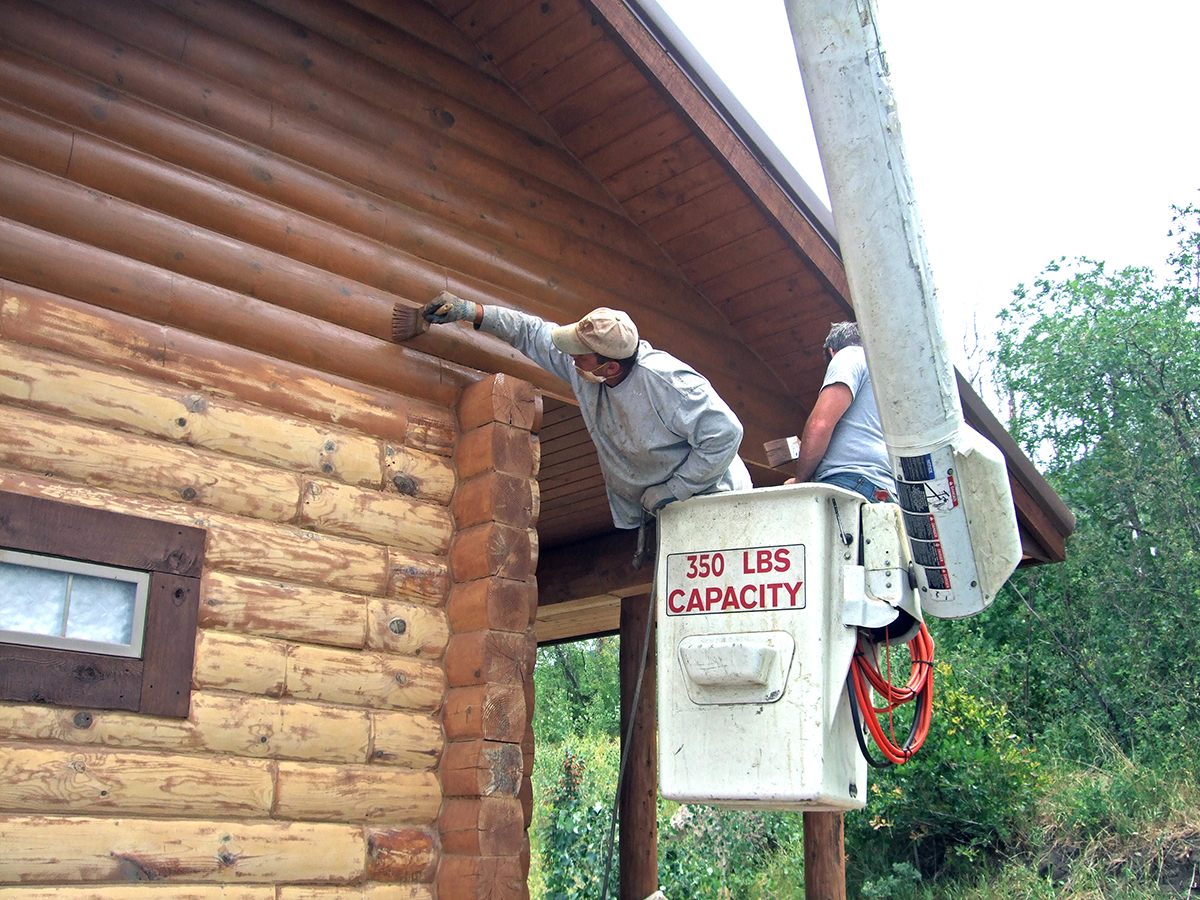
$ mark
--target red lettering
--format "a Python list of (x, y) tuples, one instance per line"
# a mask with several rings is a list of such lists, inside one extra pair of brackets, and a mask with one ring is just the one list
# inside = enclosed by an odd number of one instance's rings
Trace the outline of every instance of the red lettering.
[(691, 613), (694, 611), (700, 612), (704, 612), (705, 610), (699, 589), (693, 588), (690, 594), (686, 612)]
[(696, 578), (698, 575), (696, 563), (698, 558), (694, 555), (690, 555), (686, 557), (689, 564), (690, 564), (686, 575), (687, 578), (692, 579)]
[(667, 604), (670, 613), (675, 614), (679, 614), (685, 612), (685, 607), (681, 603), (677, 608), (673, 601), (678, 597), (681, 598), (685, 595), (682, 590), (677, 589), (670, 592), (668, 597)]
[(782, 583), (772, 583), (764, 585), (764, 589), (769, 589), (771, 592), (771, 608), (778, 608), (778, 589), (783, 586)]
[(767, 549), (759, 549), (757, 552), (757, 572), (762, 573), (771, 571), (772, 566), (771, 562), (772, 556), (771, 550)]
[(802, 581), (795, 582), (795, 588), (786, 583), (782, 585), (788, 592), (790, 596), (790, 604), (794, 609), (797, 605), (797, 595), (803, 583)]
[(751, 567), (749, 550), (743, 552), (743, 574), (754, 574), (754, 571)]
[(705, 598), (708, 612), (712, 610), (713, 606), (721, 601), (724, 595), (723, 591), (720, 587), (714, 586), (706, 587)]
[(756, 608), (758, 601), (754, 597), (747, 603), (746, 596), (747, 592), (757, 592), (757, 586), (752, 584), (743, 587), (740, 594), (740, 602), (742, 609), (749, 610)]
[(784, 572), (790, 570), (791, 562), (789, 552), (786, 548), (781, 548), (775, 551), (775, 571)]
[(721, 609), (725, 611), (729, 609), (738, 610), (739, 606), (738, 598), (736, 590), (733, 586), (729, 586), (726, 591)]

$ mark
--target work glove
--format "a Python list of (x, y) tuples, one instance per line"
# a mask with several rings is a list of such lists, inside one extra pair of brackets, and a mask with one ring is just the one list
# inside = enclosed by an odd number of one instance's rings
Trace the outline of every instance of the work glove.
[(457, 321), (466, 321), (473, 322), (477, 314), (477, 307), (475, 303), (458, 297), (446, 291), (442, 291), (430, 302), (423, 307), (422, 316), (431, 323), (440, 324)]
[(647, 513), (654, 514), (663, 507), (677, 499), (666, 483), (650, 486), (643, 493), (641, 500), (642, 506)]

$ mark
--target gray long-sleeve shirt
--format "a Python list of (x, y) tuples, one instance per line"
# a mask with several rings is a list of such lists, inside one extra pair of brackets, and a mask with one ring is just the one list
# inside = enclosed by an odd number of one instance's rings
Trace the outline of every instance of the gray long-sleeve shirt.
[(579, 402), (583, 420), (597, 449), (614, 523), (619, 528), (637, 528), (645, 518), (640, 499), (646, 488), (663, 483), (679, 501), (697, 494), (752, 488), (749, 472), (737, 454), (743, 434), (742, 424), (705, 378), (675, 358), (641, 340), (636, 363), (631, 372), (616, 386), (589, 382), (580, 377), (570, 356), (555, 348), (550, 337), (556, 325), (518, 311), (486, 305), (481, 329), (501, 338), (542, 367), (569, 383)]

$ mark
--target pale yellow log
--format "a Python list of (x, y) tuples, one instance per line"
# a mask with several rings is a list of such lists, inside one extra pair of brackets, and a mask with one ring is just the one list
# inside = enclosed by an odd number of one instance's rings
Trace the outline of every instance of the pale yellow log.
[(365, 876), (365, 849), (362, 827), (327, 823), (209, 821), (82, 817), (0, 816), (0, 883), (77, 883), (151, 881), (268, 883), (306, 881), (353, 882)]
[(368, 711), (293, 701), (279, 701), (260, 697), (192, 692), (189, 719), (183, 720), (144, 716), (125, 712), (84, 710), (15, 703), (0, 704), (0, 739), (12, 741), (50, 741), (128, 750), (159, 750), (180, 753), (214, 753), (263, 758), (282, 758), (332, 762), (363, 763), (368, 760), (423, 769), (436, 764), (442, 740), (440, 728), (432, 717), (397, 714), (379, 728)]
[(321, 765), (291, 762), (279, 762), (274, 818), (313, 821), (361, 822), (428, 825), (437, 818), (442, 798), (437, 776), (433, 771), (412, 771), (380, 766)]
[(270, 815), (275, 789), (271, 762), (233, 757), (204, 757), (74, 748), (0, 744), (0, 810), (22, 813), (264, 818)]
[(287, 668), (288, 642), (252, 637), (227, 632), (198, 630), (192, 682), (196, 688), (228, 690), (274, 697), (282, 696), (284, 688)]
[(56, 475), (97, 487), (185, 503), (272, 522), (289, 522), (296, 519), (301, 475), (186, 447), (78, 423), (4, 404), (0, 410), (5, 425), (0, 430), (0, 465)]
[(370, 757), (373, 763), (401, 766), (412, 769), (432, 769), (438, 765), (444, 745), (444, 736), (440, 719), (437, 715), (384, 711), (371, 711), (371, 746)]
[(444, 610), (395, 599), (370, 598), (367, 602), (367, 647), (376, 650), (418, 657), (436, 659), (441, 658), (449, 639), (449, 623)]
[(350, 431), (317, 424), (198, 392), (188, 392), (175, 385), (86, 362), (65, 355), (0, 341), (0, 397), (48, 412), (220, 452), (282, 468), (321, 475), (352, 484), (379, 486), (382, 478), (381, 441)]
[(0, 886), (0, 900), (277, 900), (274, 886), (254, 886), (127, 884), (112, 886), (73, 887), (41, 887), (37, 888)]
[(293, 645), (289, 652), (285, 691), (289, 697), (367, 707), (432, 711), (440, 705), (446, 688), (446, 676), (440, 665), (388, 654), (350, 651), (306, 645)]
[(387, 493), (331, 482), (308, 480), (303, 484), (300, 524), (321, 532), (346, 536), (424, 553), (443, 554), (448, 550), (453, 531), (453, 521), (449, 510), (445, 505), (421, 502), (397, 493)]
[(271, 580), (243, 576), (228, 572), (212, 570), (205, 573), (202, 579), (199, 618), (200, 627), (226, 629), (250, 634), (344, 647), (360, 647), (364, 644), (371, 603), (395, 604), (395, 601), (375, 601), (360, 595)]
[[(431, 885), (417, 884), (369, 884), (364, 886), (336, 887), (306, 886), (279, 886), (277, 900), (433, 900), (433, 891)], [(5, 896), (0, 892), (0, 899)]]
[[(321, 534), (286, 525), (277, 525), (158, 500), (78, 485), (27, 472), (0, 470), (0, 490), (64, 501), (78, 505), (206, 528), (207, 532), (205, 568), (222, 568), (251, 575), (383, 596), (387, 587), (389, 569), (404, 565), (402, 553), (371, 544)], [(438, 569), (430, 557), (418, 557), (412, 565), (425, 573)]]
[(383, 455), (384, 481), (386, 489), (419, 499), (449, 505), (457, 484), (457, 477), (451, 461), (439, 455), (405, 447), (385, 445)]

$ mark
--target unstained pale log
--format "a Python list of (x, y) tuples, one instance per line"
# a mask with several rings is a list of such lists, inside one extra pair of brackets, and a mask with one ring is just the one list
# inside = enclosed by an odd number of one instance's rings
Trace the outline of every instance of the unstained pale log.
[(163, 884), (126, 884), (117, 886), (100, 886), (78, 887), (68, 886), (40, 887), (0, 887), (0, 895), (6, 900), (277, 900), (275, 887), (270, 885), (246, 886)]
[[(0, 341), (0, 396), (34, 409), (230, 455), (284, 469), (319, 474), (352, 484), (377, 486), (383, 481), (379, 442), (360, 434), (321, 426), (200, 393), (181, 391), (178, 386), (83, 362), (64, 355)], [(395, 453), (399, 456), (415, 454), (410, 450)], [(435, 457), (444, 468), (449, 466), (439, 457)]]
[(222, 757), (204, 757), (105, 750), (0, 744), (0, 810), (17, 813), (262, 818), (270, 816), (275, 782), (269, 761)]
[(453, 688), (486, 683), (524, 685), (526, 681), (532, 681), (533, 667), (526, 651), (526, 638), (524, 634), (498, 631), (478, 631), (452, 635), (446, 652), (445, 667), (449, 685)]
[(536, 440), (528, 430), (497, 422), (482, 425), (463, 434), (455, 453), (455, 461), (460, 479), (466, 480), (490, 470), (522, 478), (535, 478), (538, 472)]
[(369, 603), (377, 602), (361, 595), (235, 574), (227, 571), (208, 570), (202, 578), (198, 621), (201, 628), (221, 629), (266, 637), (296, 640), (309, 643), (362, 648), (366, 639)]
[[(18, 342), (87, 358), (157, 378), (166, 377), (174, 382), (296, 416), (333, 423), (444, 456), (451, 453), (457, 428), (453, 413), (434, 404), (320, 372), (240, 348), (9, 281), (0, 281), (0, 335)], [(274, 384), (288, 384), (286, 393), (273, 389)]]
[(490, 630), (508, 631), (522, 633), (527, 629), (536, 608), (538, 592), (536, 582), (492, 577), (483, 577), (476, 580), (455, 584), (447, 604), (450, 625), (456, 633)]
[(493, 522), (472, 527), (456, 534), (450, 553), (451, 567), (455, 582), (469, 581), (489, 576), (496, 576), (524, 582), (533, 574), (537, 560), (537, 534), (535, 530), (516, 528)]
[(196, 688), (226, 690), (278, 698), (283, 694), (288, 664), (288, 644), (284, 641), (252, 637), (227, 632), (200, 630), (197, 635), (195, 660), (192, 682)]
[[(294, 822), (249, 822), (170, 819), (21, 816), (0, 816), (0, 883), (91, 883), (145, 881), (193, 883), (199, 881), (293, 882), (298, 881), (351, 882), (365, 877), (363, 827), (350, 825)], [(421, 860), (409, 868), (423, 870), (437, 856), (430, 841)]]
[(527, 719), (524, 691), (520, 685), (506, 685), (487, 684), (449, 689), (444, 706), (444, 722), (447, 738), (452, 741), (480, 739), (518, 744), (524, 732)]
[(278, 818), (294, 820), (348, 822), (381, 822), (396, 824), (429, 825), (437, 818), (442, 798), (436, 774), (431, 771), (412, 771), (374, 766), (334, 766), (280, 761), (277, 765), (277, 785), (273, 815)]
[(448, 854), (470, 854), (486, 857), (518, 855), (525, 835), (521, 802), (513, 797), (492, 796), (483, 798), (447, 798), (442, 807), (438, 822), (444, 852)]
[(74, 423), (69, 420), (5, 405), (1, 409), (7, 426), (0, 431), (0, 465), (56, 475), (98, 487), (212, 508), (223, 512), (273, 522), (288, 522), (296, 519), (300, 479), (299, 475), (185, 447)]
[(495, 422), (536, 433), (540, 423), (542, 405), (540, 396), (530, 384), (504, 374), (497, 374), (468, 386), (463, 391), (457, 407), (460, 427), (464, 433)]
[(387, 493), (330, 482), (305, 480), (300, 511), (300, 524), (318, 531), (346, 536), (423, 553), (443, 554), (449, 546), (453, 528), (450, 514), (445, 506), (416, 501), (399, 494)]
[(402, 551), (397, 548), (388, 548), (388, 572), (387, 595), (426, 605), (441, 607), (450, 588), (450, 574), (445, 558)]
[(278, 895), (272, 894), (268, 900), (433, 900), (433, 890), (430, 884), (366, 884), (351, 886), (282, 885), (277, 888)]
[(412, 769), (429, 769), (437, 766), (442, 755), (444, 740), (440, 716), (377, 710), (370, 712), (372, 743), (370, 758), (373, 763), (387, 765), (403, 766)]
[(449, 640), (449, 628), (446, 612), (423, 605), (399, 600), (371, 598), (367, 604), (367, 636), (366, 645), (369, 649), (417, 657), (435, 659), (441, 657)]
[(463, 529), (491, 521), (501, 522), (516, 528), (530, 528), (535, 526), (540, 508), (538, 484), (535, 480), (492, 471), (483, 473), (462, 482), (455, 493), (452, 508), (456, 528)]
[(444, 793), (448, 797), (489, 797), (494, 796), (517, 797), (522, 778), (523, 749), (513, 743), (479, 740), (448, 742), (441, 765), (440, 772)]
[(446, 677), (441, 665), (388, 654), (351, 651), (307, 645), (292, 645), (288, 651), (286, 692), (289, 697), (367, 707), (432, 711), (440, 705), (446, 689)]
[(448, 505), (455, 491), (456, 479), (454, 469), (444, 456), (389, 445), (384, 448), (384, 488), (417, 499)]

